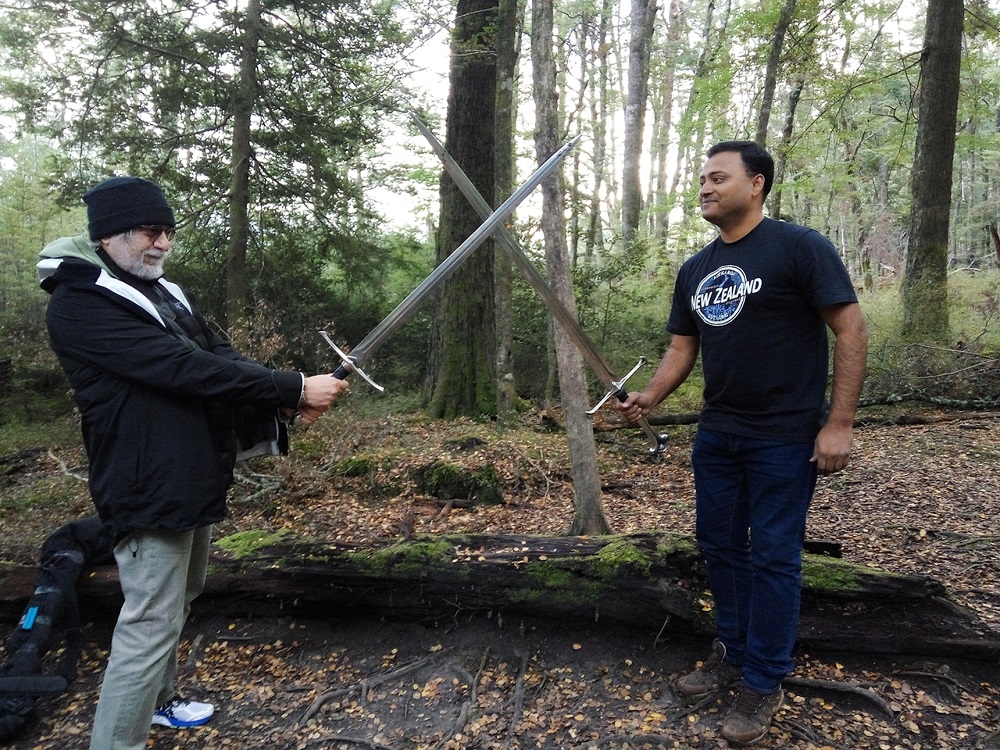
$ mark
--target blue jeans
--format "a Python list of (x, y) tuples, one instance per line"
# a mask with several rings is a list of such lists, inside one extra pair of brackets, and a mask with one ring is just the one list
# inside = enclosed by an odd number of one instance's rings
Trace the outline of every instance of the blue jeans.
[(718, 639), (726, 646), (726, 661), (743, 666), (743, 685), (757, 692), (772, 692), (793, 669), (792, 651), (796, 640), (799, 617), (801, 582), (801, 557), (807, 512), (816, 484), (816, 464), (811, 462), (813, 443), (791, 443), (699, 430), (692, 453), (696, 492), (696, 536), (706, 562), (708, 577), (715, 604)]

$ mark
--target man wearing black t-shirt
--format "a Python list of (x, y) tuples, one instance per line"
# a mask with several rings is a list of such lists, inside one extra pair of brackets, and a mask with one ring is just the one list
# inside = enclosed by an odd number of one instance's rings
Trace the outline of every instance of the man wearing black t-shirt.
[[(618, 406), (630, 420), (649, 413), (687, 378), (701, 352), (704, 377), (704, 402), (692, 455), (696, 492), (696, 535), (705, 558), (716, 610), (717, 638), (703, 666), (677, 680), (678, 691), (693, 698), (741, 682), (739, 693), (722, 727), (722, 735), (736, 744), (749, 744), (762, 738), (783, 702), (782, 679), (792, 671), (800, 601), (802, 548), (806, 517), (818, 474), (840, 471), (848, 463), (852, 444), (852, 423), (865, 372), (868, 333), (849, 275), (831, 242), (812, 229), (763, 217), (763, 204), (773, 182), (774, 165), (770, 154), (754, 141), (729, 141), (710, 148), (702, 173), (699, 197), (703, 218), (717, 226), (720, 236), (683, 264), (677, 276), (668, 326), (672, 339), (650, 383)], [(832, 389), (827, 403), (828, 327), (835, 336)]]

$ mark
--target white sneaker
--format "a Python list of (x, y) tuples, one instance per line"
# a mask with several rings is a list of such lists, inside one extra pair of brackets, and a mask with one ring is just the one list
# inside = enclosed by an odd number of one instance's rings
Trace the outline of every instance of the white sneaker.
[(203, 725), (211, 719), (214, 713), (214, 705), (186, 700), (176, 695), (174, 698), (156, 709), (152, 717), (152, 725), (164, 726), (174, 728), (188, 728)]

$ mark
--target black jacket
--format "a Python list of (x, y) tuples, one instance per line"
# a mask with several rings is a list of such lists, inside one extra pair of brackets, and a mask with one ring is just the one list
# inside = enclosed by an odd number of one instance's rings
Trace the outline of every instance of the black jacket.
[[(183, 289), (161, 279), (144, 289), (138, 280), (122, 281), (123, 272), (98, 258), (83, 238), (68, 238), (47, 246), (38, 267), (42, 287), (52, 295), (46, 311), (50, 342), (71, 383), (82, 418), (83, 437), (90, 463), (90, 489), (100, 517), (112, 527), (116, 540), (134, 530), (187, 531), (220, 521), (226, 515), (225, 501), (240, 444), (234, 429), (246, 426), (258, 432), (263, 409), (268, 423), (276, 425), (277, 408), (298, 406), (304, 381), (300, 373), (272, 370), (244, 358), (210, 330)], [(157, 298), (184, 312), (186, 327), (179, 327)]]

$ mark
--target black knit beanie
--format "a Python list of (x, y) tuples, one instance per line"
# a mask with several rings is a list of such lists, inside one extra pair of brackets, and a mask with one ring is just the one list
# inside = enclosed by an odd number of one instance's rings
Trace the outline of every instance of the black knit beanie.
[(87, 206), (89, 238), (93, 241), (126, 231), (140, 225), (164, 225), (172, 227), (176, 225), (174, 214), (160, 187), (149, 180), (126, 176), (109, 178), (93, 187), (82, 197)]

